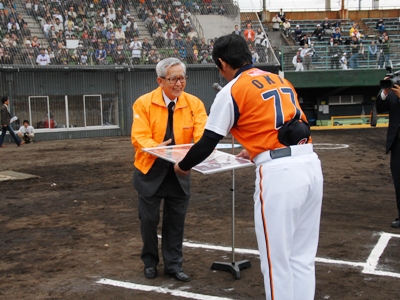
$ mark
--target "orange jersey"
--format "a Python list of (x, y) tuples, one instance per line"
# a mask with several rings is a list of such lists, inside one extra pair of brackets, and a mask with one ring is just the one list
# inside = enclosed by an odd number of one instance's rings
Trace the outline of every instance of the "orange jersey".
[(242, 72), (231, 81), (218, 93), (212, 106), (209, 118), (205, 128), (220, 135), (226, 136), (230, 131), (237, 140), (247, 151), (252, 159), (259, 154), (265, 151), (285, 147), (278, 141), (278, 129), (286, 122), (296, 117), (301, 119), (307, 121), (306, 117), (300, 107), (297, 97), (297, 93), (291, 83), (278, 75), (254, 68), (251, 64), (241, 68)]

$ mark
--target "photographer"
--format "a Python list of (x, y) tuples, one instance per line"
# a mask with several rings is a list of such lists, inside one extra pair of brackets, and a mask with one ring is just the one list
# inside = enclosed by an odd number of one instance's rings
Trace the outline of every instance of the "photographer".
[[(386, 153), (391, 152), (390, 161), (390, 167), (394, 184), (398, 214), (396, 219), (390, 225), (395, 228), (400, 228), (400, 128), (399, 130), (400, 122), (400, 80), (397, 80), (393, 87), (389, 88), (383, 88), (378, 95), (376, 102), (377, 113), (382, 113), (389, 112), (389, 123), (386, 142)], [(384, 78), (388, 79), (389, 77)]]
[(23, 122), (23, 126), (20, 127), (18, 132), (17, 133), (18, 136), (26, 143), (33, 143), (34, 133), (34, 128), (31, 126), (30, 125), (28, 120), (24, 120)]

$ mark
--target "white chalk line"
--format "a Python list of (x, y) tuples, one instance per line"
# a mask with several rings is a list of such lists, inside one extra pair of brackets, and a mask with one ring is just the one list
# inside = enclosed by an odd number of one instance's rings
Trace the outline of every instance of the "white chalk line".
[[(376, 270), (380, 258), (388, 244), (391, 238), (400, 238), (400, 234), (394, 234), (383, 232), (381, 232), (379, 240), (371, 252), (366, 262), (355, 262), (316, 257), (315, 262), (327, 264), (344, 265), (355, 267), (363, 267), (362, 273), (373, 275), (400, 278), (400, 273), (398, 273)], [(138, 284), (114, 280), (104, 278), (97, 281), (98, 284), (108, 285), (135, 290), (165, 294), (170, 294), (174, 296), (198, 300), (233, 300), (230, 298), (200, 294), (162, 287)], [(208, 244), (203, 244), (191, 242), (184, 242), (183, 246), (190, 248), (194, 248), (227, 252), (232, 252), (232, 247), (220, 246)], [(258, 250), (240, 248), (234, 248), (236, 254), (260, 255)]]
[(329, 150), (342, 149), (349, 148), (349, 145), (347, 144), (340, 144), (322, 143), (313, 143), (313, 149), (316, 150)]
[(102, 278), (96, 282), (100, 284), (108, 285), (130, 289), (148, 292), (154, 292), (162, 294), (170, 294), (174, 296), (192, 299), (199, 300), (232, 300), (234, 299), (224, 297), (220, 297), (208, 295), (199, 294), (185, 291), (156, 286), (152, 286), (132, 283)]

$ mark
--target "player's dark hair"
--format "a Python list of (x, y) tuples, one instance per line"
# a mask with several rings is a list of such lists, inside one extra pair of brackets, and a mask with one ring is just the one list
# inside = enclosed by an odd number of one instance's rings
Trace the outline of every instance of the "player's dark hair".
[(10, 98), (7, 96), (3, 96), (2, 99), (2, 104), (3, 104)]
[(218, 38), (215, 41), (212, 53), (212, 57), (218, 68), (222, 69), (222, 65), (218, 58), (220, 58), (234, 69), (237, 69), (241, 67), (246, 64), (252, 64), (252, 56), (247, 43), (243, 37), (235, 34), (230, 34)]
[(23, 124), (26, 123), (29, 125), (30, 125), (29, 121), (27, 120), (25, 120), (24, 119)]

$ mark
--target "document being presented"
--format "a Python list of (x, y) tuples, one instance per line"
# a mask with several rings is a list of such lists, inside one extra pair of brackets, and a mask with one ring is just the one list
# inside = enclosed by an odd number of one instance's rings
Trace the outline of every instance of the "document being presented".
[[(208, 158), (192, 169), (206, 175), (229, 170), (247, 167), (254, 165), (249, 159), (239, 158), (232, 154), (226, 153), (219, 150), (215, 149)], [(149, 153), (171, 162), (174, 163), (183, 159), (186, 154), (193, 145), (194, 144), (184, 144), (182, 145), (177, 145), (160, 147), (150, 148), (143, 148), (142, 150)]]

